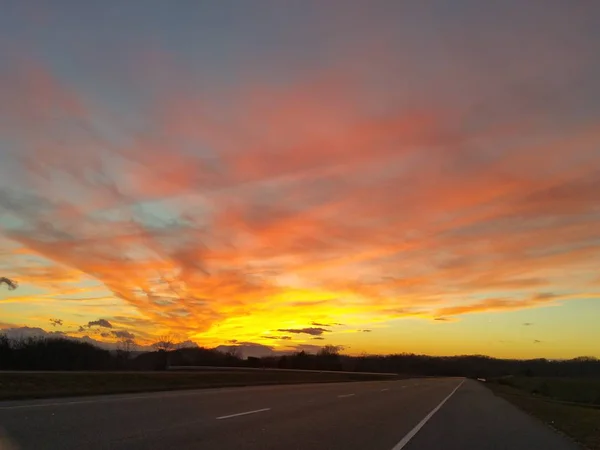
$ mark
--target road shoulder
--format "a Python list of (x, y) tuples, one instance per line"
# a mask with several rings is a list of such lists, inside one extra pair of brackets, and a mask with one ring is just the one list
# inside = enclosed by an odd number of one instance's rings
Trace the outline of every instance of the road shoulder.
[(534, 397), (498, 384), (490, 383), (485, 385), (498, 396), (508, 401), (529, 414), (541, 420), (548, 426), (576, 441), (590, 450), (600, 450), (600, 408), (587, 407), (548, 400), (538, 397)]
[(484, 386), (474, 380), (466, 380), (461, 387), (410, 442), (404, 450), (434, 450), (442, 448), (446, 450), (461, 450), (474, 447), (480, 450), (528, 450), (533, 449), (556, 450), (576, 450), (580, 447), (552, 430), (539, 421), (520, 410), (503, 399), (496, 396)]

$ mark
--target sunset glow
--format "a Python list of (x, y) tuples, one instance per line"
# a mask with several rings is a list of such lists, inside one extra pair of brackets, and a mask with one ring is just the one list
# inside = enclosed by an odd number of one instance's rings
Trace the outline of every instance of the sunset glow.
[[(313, 349), (326, 344), (341, 345), (349, 354), (409, 352), (439, 354), (477, 353), (505, 357), (549, 357), (600, 356), (600, 150), (599, 33), (588, 10), (565, 2), (529, 2), (526, 9), (504, 1), (480, 9), (475, 2), (464, 2), (460, 15), (449, 12), (442, 2), (361, 2), (247, 2), (162, 3), (132, 1), (107, 6), (60, 1), (58, 6), (13, 3), (0, 20), (0, 276), (18, 280), (18, 290), (0, 289), (0, 328), (34, 327), (113, 343), (121, 330), (133, 333), (139, 345), (148, 345), (166, 333), (207, 346), (261, 344), (274, 350)], [(89, 323), (104, 318), (111, 327)]]

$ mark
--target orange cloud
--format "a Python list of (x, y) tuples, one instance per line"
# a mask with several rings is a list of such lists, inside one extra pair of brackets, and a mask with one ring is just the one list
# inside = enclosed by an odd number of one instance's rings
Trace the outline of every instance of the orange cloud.
[[(150, 125), (118, 145), (98, 131), (97, 120), (107, 117), (99, 106), (66, 87), (43, 68), (26, 66), (23, 77), (2, 78), (0, 93), (10, 106), (2, 114), (11, 136), (26, 153), (11, 156), (12, 178), (0, 191), (0, 208), (9, 220), (0, 224), (4, 236), (44, 259), (45, 264), (34, 268), (19, 264), (11, 270), (25, 283), (59, 289), (95, 280), (114, 296), (139, 312), (139, 317), (105, 315), (111, 323), (134, 327), (148, 338), (165, 330), (215, 342), (223, 336), (266, 343), (282, 331), (310, 330), (312, 321), (360, 324), (405, 316), (446, 318), (481, 311), (500, 311), (541, 306), (585, 288), (586, 277), (598, 264), (598, 165), (599, 123), (587, 123), (546, 134), (542, 119), (515, 126), (518, 117), (489, 116), (492, 124), (466, 131), (462, 124), (474, 121), (473, 112), (427, 101), (424, 108), (371, 108), (369, 88), (342, 73), (327, 73), (285, 88), (257, 85), (241, 86), (234, 97), (217, 101), (180, 91), (162, 93), (145, 118)], [(579, 287), (560, 274), (577, 267)], [(293, 340), (302, 343), (302, 333), (293, 332)], [(543, 296), (538, 292), (557, 292), (556, 296)], [(109, 125), (120, 130), (118, 120)]]
[(531, 297), (517, 299), (513, 298), (491, 298), (483, 300), (479, 302), (460, 305), (451, 306), (438, 309), (435, 313), (440, 317), (451, 316), (470, 313), (508, 311), (541, 306), (552, 305), (557, 306), (557, 301), (570, 299), (596, 297), (600, 294), (597, 292), (591, 292), (586, 294), (572, 295), (562, 295), (550, 293), (542, 293), (530, 296)]

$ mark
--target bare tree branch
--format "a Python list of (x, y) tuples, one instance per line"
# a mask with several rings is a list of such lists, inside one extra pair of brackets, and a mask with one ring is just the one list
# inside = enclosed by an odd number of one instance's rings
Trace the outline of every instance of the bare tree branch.
[(158, 341), (152, 345), (155, 348), (160, 351), (169, 351), (175, 348), (175, 338), (171, 335), (164, 335), (159, 337)]
[(131, 354), (135, 349), (137, 345), (133, 338), (123, 337), (118, 340), (117, 346), (117, 354), (123, 358), (127, 360), (129, 359)]

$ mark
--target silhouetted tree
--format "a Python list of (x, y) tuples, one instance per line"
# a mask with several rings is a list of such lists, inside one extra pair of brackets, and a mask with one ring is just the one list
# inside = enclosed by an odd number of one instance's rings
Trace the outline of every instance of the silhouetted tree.
[(280, 357), (277, 366), (279, 368), (286, 369), (290, 368), (289, 365), (288, 357), (284, 355)]
[(159, 337), (158, 341), (153, 344), (152, 346), (159, 351), (162, 351), (167, 352), (174, 349), (175, 347), (175, 340), (173, 336), (171, 335), (163, 335)]
[(175, 347), (175, 339), (173, 335), (162, 335), (157, 342), (153, 344), (153, 347), (157, 349), (161, 357), (162, 363), (156, 368), (166, 370), (171, 364), (170, 353)]
[(99, 348), (91, 344), (71, 339), (34, 337), (18, 340), (9, 340), (5, 337), (0, 340), (0, 352), (2, 356), (0, 360), (0, 367), (4, 369), (31, 370), (92, 370), (115, 369), (115, 361), (108, 351)]
[(340, 355), (340, 347), (333, 345), (324, 345), (326, 346), (322, 347), (318, 354), (319, 356), (326, 357), (330, 357), (334, 356), (336, 357)]
[(12, 358), (12, 350), (10, 341), (6, 335), (0, 333), (0, 369), (7, 369), (11, 368), (13, 363)]
[(324, 370), (341, 370), (340, 353), (340, 348), (336, 346), (332, 345), (326, 345), (318, 352), (317, 356), (317, 360), (318, 368)]
[[(497, 359), (480, 355), (468, 355), (448, 357), (408, 354), (347, 356), (340, 354), (340, 347), (326, 346), (315, 355), (302, 351), (296, 353), (243, 360), (240, 355), (199, 347), (190, 347), (173, 350), (175, 340), (168, 336), (162, 336), (155, 346), (159, 351), (142, 353), (132, 360), (130, 356), (134, 343), (126, 338), (118, 343), (117, 352), (110, 352), (88, 343), (66, 338), (44, 337), (13, 340), (0, 333), (0, 369), (21, 370), (112, 370), (122, 368), (145, 370), (164, 370), (169, 362), (175, 365), (234, 366), (320, 370), (347, 370), (365, 372), (388, 372), (411, 376), (463, 376), (475, 378), (500, 378), (508, 381), (507, 375), (529, 375), (533, 377), (600, 377), (600, 360), (592, 357), (581, 357), (568, 360), (553, 360), (543, 359), (521, 360)], [(537, 388), (542, 392), (544, 385)]]
[(122, 337), (117, 344), (117, 355), (121, 358), (125, 360), (129, 359), (132, 352), (135, 350), (136, 346), (134, 339), (127, 337)]
[(242, 355), (241, 350), (238, 346), (232, 346), (228, 348), (228, 349), (225, 353), (228, 359), (237, 360), (241, 359)]
[(247, 364), (246, 364), (248, 367), (257, 368), (261, 367), (261, 359), (257, 357), (248, 356), (246, 360)]

